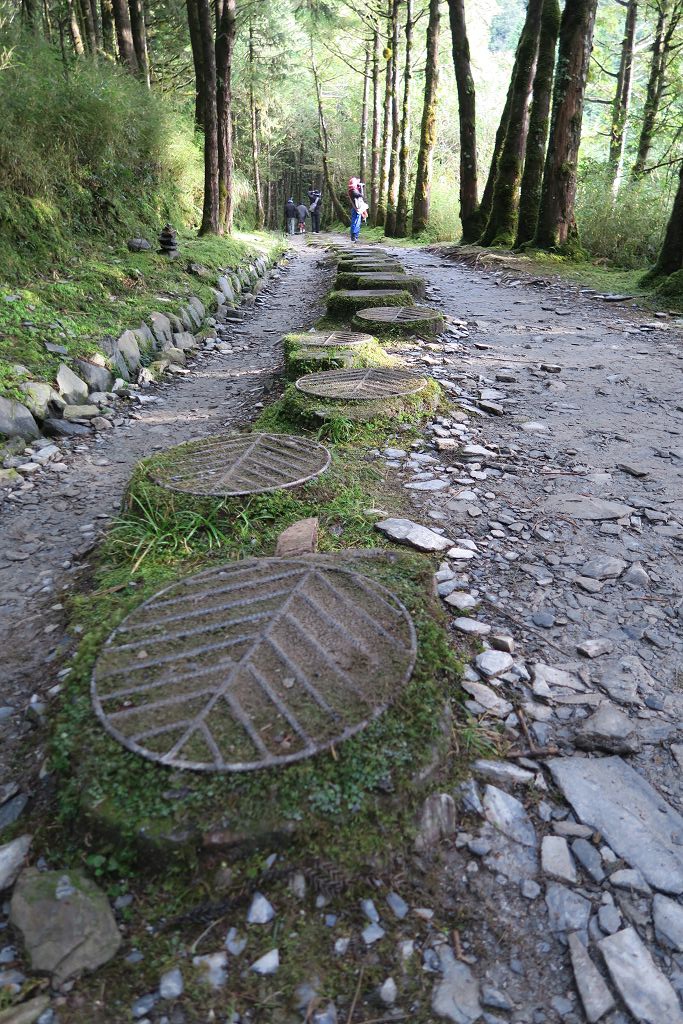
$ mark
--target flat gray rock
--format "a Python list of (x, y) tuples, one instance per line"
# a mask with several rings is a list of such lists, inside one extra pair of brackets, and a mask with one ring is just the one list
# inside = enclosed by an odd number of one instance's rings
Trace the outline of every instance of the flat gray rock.
[(12, 886), (19, 874), (29, 850), (33, 838), (29, 835), (23, 835), (0, 847), (0, 893)]
[(562, 933), (573, 932), (586, 932), (591, 911), (591, 902), (584, 897), (563, 885), (558, 883), (552, 883), (546, 889), (545, 899), (548, 910), (550, 929), (554, 932)]
[(638, 868), (647, 882), (663, 892), (678, 894), (683, 893), (683, 847), (675, 844), (672, 837), (683, 836), (683, 817), (669, 805), (646, 780), (620, 758), (615, 756), (592, 759), (576, 757), (550, 759), (548, 765), (556, 783), (580, 820), (601, 833), (611, 848), (634, 868)]
[(87, 401), (89, 390), (87, 383), (71, 370), (66, 364), (62, 363), (59, 368), (56, 376), (56, 380), (59, 392), (64, 400), (68, 403), (75, 404), (82, 404)]
[(569, 934), (568, 941), (569, 951), (576, 984), (584, 1009), (589, 1024), (594, 1024), (615, 1006), (615, 1001), (605, 981), (588, 954), (586, 949), (576, 933)]
[(611, 703), (605, 702), (582, 724), (575, 737), (576, 746), (589, 750), (601, 750), (616, 754), (632, 754), (639, 750), (640, 744), (631, 719)]
[(566, 494), (551, 497), (545, 504), (545, 510), (579, 520), (596, 521), (620, 519), (630, 515), (635, 509), (622, 503), (591, 496)]
[(431, 1007), (435, 1014), (456, 1024), (473, 1024), (480, 1020), (483, 1011), (480, 1003), (478, 983), (469, 966), (456, 959), (450, 947), (442, 945), (438, 949), (443, 975), (433, 989)]
[(654, 895), (653, 906), (653, 916), (656, 936), (659, 942), (665, 946), (679, 952), (683, 952), (683, 906), (670, 898), (658, 893)]
[(455, 801), (448, 793), (435, 793), (426, 798), (421, 809), (418, 830), (415, 840), (415, 848), (419, 851), (429, 851), (442, 839), (454, 834), (456, 830), (457, 821)]
[(487, 785), (483, 800), (484, 812), (487, 819), (493, 826), (513, 841), (531, 848), (536, 848), (537, 842), (535, 830), (521, 802), (506, 792), (492, 785)]
[(9, 437), (21, 437), (25, 439), (33, 439), (40, 437), (40, 432), (32, 414), (27, 407), (18, 401), (0, 396), (0, 434)]
[(683, 1024), (683, 1017), (677, 995), (671, 984), (655, 963), (634, 929), (628, 928), (601, 940), (598, 944), (612, 979), (626, 1005), (639, 1024)]
[(480, 673), (488, 678), (493, 678), (509, 671), (513, 664), (513, 659), (511, 655), (505, 652), (493, 650), (489, 650), (478, 655), (475, 659), (475, 666)]
[(436, 533), (428, 528), (407, 519), (391, 518), (375, 524), (376, 529), (395, 541), (415, 548), (422, 551), (444, 551), (451, 547), (453, 542), (445, 536)]
[(616, 557), (606, 556), (599, 556), (586, 563), (581, 567), (580, 571), (583, 576), (597, 580), (611, 579), (615, 579), (619, 577), (627, 567), (627, 563), (622, 559)]
[(577, 880), (576, 868), (565, 837), (547, 835), (543, 837), (541, 847), (541, 862), (544, 873), (555, 880), (575, 884)]

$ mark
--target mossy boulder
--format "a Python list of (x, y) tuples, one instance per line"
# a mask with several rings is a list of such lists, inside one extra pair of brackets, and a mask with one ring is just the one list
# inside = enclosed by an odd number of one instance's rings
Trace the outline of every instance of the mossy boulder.
[(363, 270), (350, 272), (339, 272), (335, 283), (337, 289), (371, 289), (378, 290), (398, 288), (408, 291), (415, 297), (424, 298), (426, 288), (426, 284), (423, 278), (402, 273), (396, 274), (392, 272), (368, 272)]
[(393, 304), (383, 303), (357, 311), (352, 320), (352, 327), (358, 330), (371, 331), (381, 339), (388, 339), (416, 334), (420, 336), (431, 337), (442, 333), (445, 325), (444, 316), (440, 311), (426, 307), (415, 306), (409, 315), (394, 320)]
[(353, 423), (388, 423), (392, 422), (418, 423), (431, 414), (445, 401), (441, 385), (431, 378), (426, 378), (425, 387), (412, 394), (390, 397), (377, 400), (361, 400), (357, 401), (326, 399), (316, 397), (302, 392), (292, 385), (287, 388), (283, 397), (283, 410), (288, 420), (308, 429), (316, 429), (327, 420), (343, 420)]
[(349, 319), (359, 310), (377, 306), (392, 307), (414, 306), (413, 296), (406, 290), (398, 288), (390, 289), (384, 289), (346, 289), (333, 291), (329, 294), (327, 302), (327, 312), (330, 317)]
[(346, 369), (372, 367), (392, 367), (399, 361), (386, 353), (375, 339), (352, 346), (321, 346), (309, 341), (311, 336), (306, 334), (287, 335), (283, 340), (286, 374), (289, 379), (295, 380), (308, 373), (334, 369)]

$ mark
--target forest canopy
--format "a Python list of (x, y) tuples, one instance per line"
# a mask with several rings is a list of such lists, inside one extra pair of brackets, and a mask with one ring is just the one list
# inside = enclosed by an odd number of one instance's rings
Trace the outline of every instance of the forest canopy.
[(364, 180), (370, 223), (390, 237), (456, 241), (585, 255), (618, 267), (654, 267), (653, 277), (669, 276), (676, 291), (683, 258), (681, 55), (683, 0), (509, 0), (375, 0), (360, 7), (338, 0), (117, 0), (2, 0), (0, 24), (0, 235), (4, 245), (48, 253), (80, 232), (104, 229), (122, 236), (155, 228), (166, 218), (206, 234), (226, 234), (236, 227), (282, 230), (285, 200), (307, 203), (310, 188), (323, 191), (324, 224), (348, 221), (347, 181), (352, 174)]

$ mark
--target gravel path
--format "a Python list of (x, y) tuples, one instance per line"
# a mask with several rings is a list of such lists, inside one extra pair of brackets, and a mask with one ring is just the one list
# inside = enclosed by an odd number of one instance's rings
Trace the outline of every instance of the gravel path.
[(191, 373), (139, 393), (158, 400), (134, 406), (133, 414), (112, 431), (62, 444), (67, 471), (59, 474), (46, 470), (16, 503), (6, 500), (0, 506), (0, 784), (13, 767), (15, 741), (34, 725), (25, 716), (33, 694), (42, 700), (57, 681), (58, 666), (72, 647), (72, 638), (65, 634), (61, 597), (74, 586), (84, 556), (111, 516), (116, 514), (135, 463), (152, 451), (243, 423), (256, 416), (258, 404), (280, 379), (282, 367), (280, 339), (287, 331), (312, 325), (321, 312), (328, 276), (318, 269), (319, 254), (298, 243), (286, 269), (276, 271), (240, 324), (226, 326), (220, 337), (234, 346), (233, 354), (206, 353), (193, 362)]

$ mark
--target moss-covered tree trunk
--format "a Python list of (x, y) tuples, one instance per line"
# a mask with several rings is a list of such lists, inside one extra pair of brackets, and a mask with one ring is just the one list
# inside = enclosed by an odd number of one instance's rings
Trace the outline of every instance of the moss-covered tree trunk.
[(682, 161), (679, 174), (679, 182), (664, 240), (657, 263), (650, 273), (645, 278), (645, 282), (658, 278), (675, 274), (680, 274), (680, 278), (676, 292), (683, 295), (683, 163)]
[(498, 163), (490, 214), (482, 236), (482, 244), (511, 247), (515, 238), (520, 188), (529, 119), (529, 103), (536, 67), (543, 0), (529, 0), (526, 17), (517, 49), (507, 130)]
[(88, 53), (94, 56), (97, 51), (97, 40), (92, 9), (90, 5), (90, 0), (80, 0), (79, 7)]
[(668, 58), (672, 43), (672, 38), (680, 18), (681, 5), (677, 4), (672, 12), (668, 0), (660, 0), (658, 7), (658, 16), (652, 48), (652, 55), (650, 64), (637, 154), (632, 170), (633, 179), (641, 178), (645, 170), (654, 135), (657, 117), (664, 89)]
[(198, 131), (203, 132), (204, 128), (204, 116), (206, 84), (205, 79), (201, 33), (197, 0), (186, 0), (189, 34), (194, 68), (195, 86), (195, 126)]
[(129, 0), (129, 7), (132, 35), (138, 66), (138, 74), (149, 89), (151, 84), (150, 78), (144, 0)]
[(555, 78), (550, 136), (546, 158), (535, 244), (540, 248), (549, 249), (564, 247), (578, 237), (574, 212), (577, 178), (577, 164), (582, 125), (584, 98), (594, 30), (597, 0), (566, 0), (560, 26), (557, 68)]
[(548, 136), (550, 107), (557, 41), (561, 16), (559, 0), (544, 0), (542, 14), (537, 63), (535, 74), (523, 172), (521, 184), (517, 230), (515, 246), (519, 247), (535, 237), (539, 209), (546, 145)]
[(350, 221), (350, 216), (341, 204), (335, 190), (334, 183), (331, 176), (328, 157), (329, 151), (329, 139), (322, 100), (322, 95), (319, 76), (313, 53), (313, 44), (311, 39), (311, 66), (314, 79), (319, 119), (319, 134), (321, 146), (321, 158), (326, 189), (331, 201), (335, 218), (347, 226)]
[(376, 221), (379, 191), (380, 143), (381, 119), (380, 74), (382, 55), (381, 39), (379, 29), (376, 25), (373, 31), (372, 91), (372, 107), (373, 111), (372, 124), (371, 158), (370, 162), (369, 221), (374, 225)]
[[(196, 0), (202, 51), (202, 60), (204, 71), (204, 109), (203, 113), (204, 133), (204, 189), (203, 208), (200, 235), (219, 234), (220, 199), (219, 188), (219, 134), (217, 104), (217, 77), (214, 30), (210, 0)], [(196, 1), (188, 0), (188, 4)]]
[(399, 9), (401, 0), (393, 0), (392, 7), (392, 46), (391, 107), (392, 142), (390, 155), (387, 194), (387, 201), (385, 221), (385, 234), (391, 237), (395, 236), (398, 193), (399, 163), (400, 155), (400, 118), (398, 96), (399, 38)]
[(115, 55), (115, 33), (112, 0), (100, 0), (100, 14), (102, 41), (102, 50), (108, 55)]
[(624, 34), (622, 41), (620, 61), (610, 126), (609, 165), (615, 194), (619, 188), (623, 171), (624, 150), (626, 137), (626, 124), (628, 116), (631, 96), (638, 0), (627, 0)]
[(408, 193), (409, 185), (411, 132), (410, 134), (412, 62), (413, 14), (413, 0), (406, 0), (406, 25), (405, 29), (406, 45), (404, 87), (401, 116), (399, 167), (399, 178), (397, 208), (395, 228), (395, 237), (406, 237), (408, 233)]
[[(496, 133), (488, 174), (481, 200), (479, 211), (479, 222), (482, 226), (487, 223), (491, 210), (493, 194), (500, 156), (505, 139), (509, 118), (514, 82), (514, 63), (513, 70), (504, 106)], [(478, 241), (479, 235), (473, 241)]]
[(116, 32), (119, 60), (124, 65), (133, 73), (138, 74), (139, 70), (134, 44), (131, 26), (129, 9), (126, 0), (112, 0), (112, 5)]
[(392, 20), (393, 0), (388, 0), (388, 39), (385, 54), (386, 59), (382, 141), (380, 160), (378, 195), (375, 222), (377, 226), (383, 226), (386, 218), (386, 200), (391, 144), (391, 114), (392, 110), (391, 93), (395, 55), (392, 48), (393, 44), (393, 24)]
[(248, 51), (249, 73), (250, 124), (251, 132), (252, 163), (256, 209), (256, 217), (257, 227), (260, 231), (264, 226), (266, 218), (264, 207), (260, 166), (259, 121), (259, 111), (256, 104), (254, 83), (255, 73), (255, 54), (253, 22), (250, 18), (249, 25), (249, 36)]
[(236, 0), (222, 0), (222, 5), (217, 8), (217, 18), (215, 48), (216, 64), (216, 96), (218, 135), (219, 192), (219, 233), (232, 232), (234, 211), (234, 173), (232, 111), (232, 62), (236, 32)]
[(436, 115), (438, 98), (440, 14), (440, 0), (430, 0), (427, 33), (424, 96), (419, 149), (413, 203), (412, 234), (417, 235), (424, 231), (429, 224), (431, 190), (433, 169), (433, 154), (436, 138)]
[(467, 243), (476, 241), (481, 231), (481, 220), (479, 210), (476, 141), (476, 92), (471, 67), (470, 51), (466, 25), (464, 0), (448, 0), (452, 42), (452, 48), (459, 108), (460, 152), (460, 217), (462, 225), (462, 242)]
[(366, 48), (365, 55), (363, 81), (363, 87), (361, 111), (360, 139), (359, 152), (359, 175), (362, 182), (365, 182), (367, 175), (368, 163), (367, 159), (368, 155), (368, 135), (369, 113), (370, 63), (371, 58), (370, 51)]

